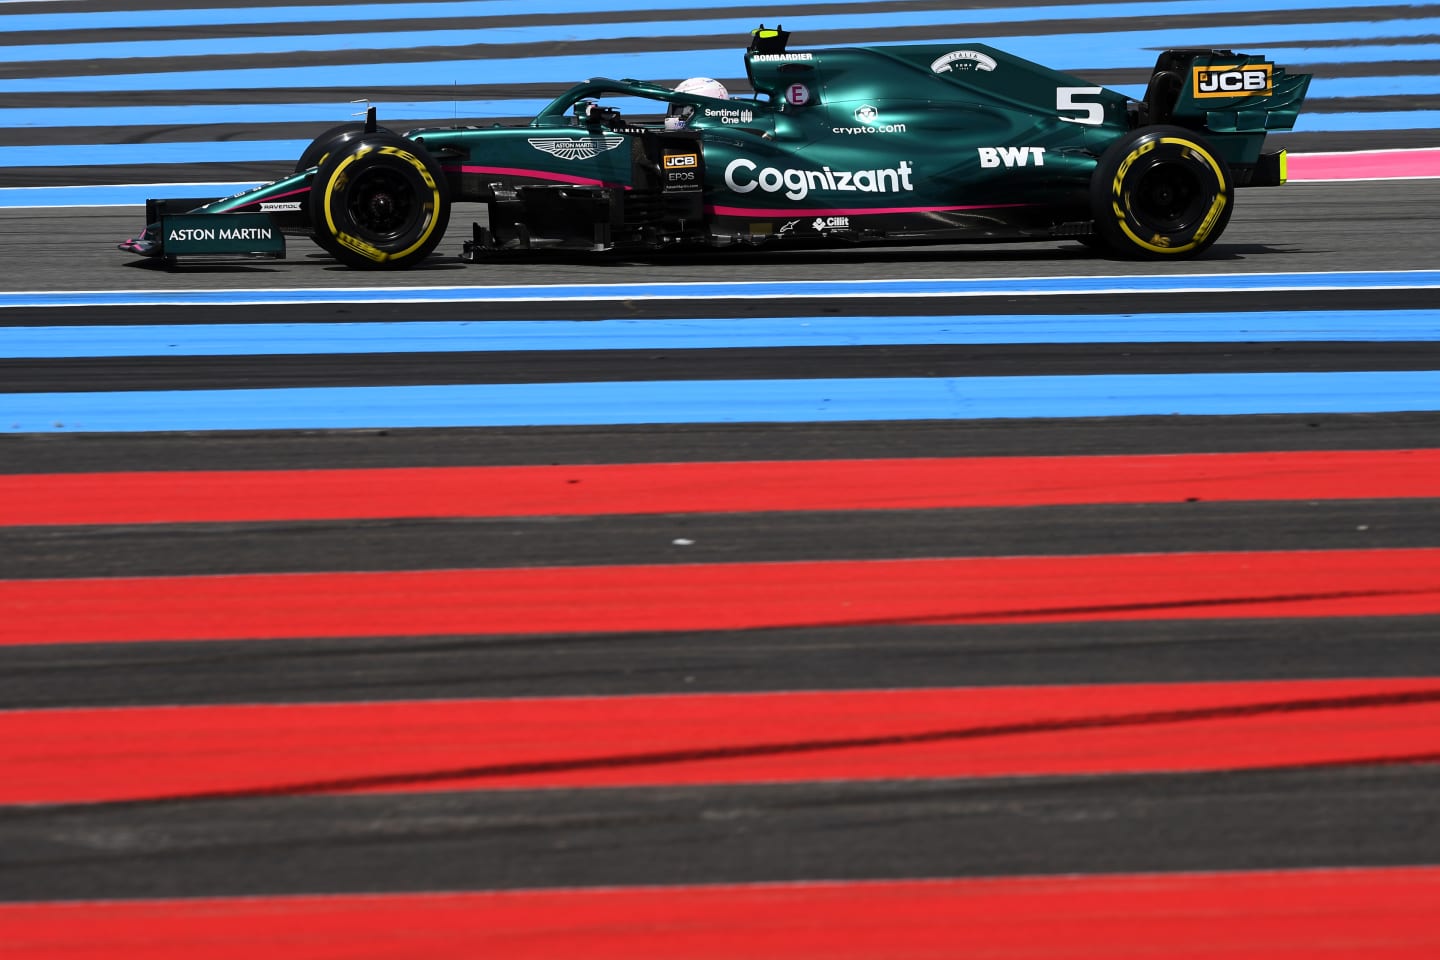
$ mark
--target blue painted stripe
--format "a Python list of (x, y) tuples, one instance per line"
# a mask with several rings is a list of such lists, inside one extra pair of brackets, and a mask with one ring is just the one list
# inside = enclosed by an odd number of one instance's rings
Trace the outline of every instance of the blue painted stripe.
[[(330, 103), (125, 106), (102, 106), (55, 108), (0, 108), (0, 128), (35, 128), (125, 126), (186, 126), (206, 124), (303, 123), (341, 123), (355, 119), (356, 104), (336, 101)], [(542, 99), (461, 99), (429, 101), (381, 101), (377, 104), (384, 122), (395, 129), (426, 119), (451, 117), (461, 120), (504, 118), (529, 120), (550, 101)], [(1440, 94), (1440, 75), (1313, 79), (1309, 92), (1309, 99), (1391, 96), (1419, 96)], [(1144, 83), (1119, 85), (1110, 88), (1136, 99), (1144, 96)]]
[[(1416, 96), (1440, 93), (1440, 76), (1432, 75), (1387, 76), (1338, 78), (1314, 77), (1306, 94), (1308, 99), (1345, 99), (1357, 97), (1391, 96), (1402, 95)], [(1278, 51), (1277, 56), (1284, 60), (1289, 54)], [(1143, 84), (1140, 91), (1143, 96)]]
[[(35, 128), (117, 126), (182, 126), (204, 124), (300, 123), (345, 123), (357, 118), (358, 105), (344, 100), (331, 102), (134, 106), (96, 106), (57, 108), (0, 108), (0, 128), (24, 127)], [(454, 118), (463, 121), (475, 118), (532, 118), (550, 101), (546, 99), (460, 99), (429, 101), (375, 101), (383, 124), (401, 129), (407, 121), (436, 118)]]
[(678, 381), (86, 393), (0, 394), (0, 429), (8, 432), (171, 431), (403, 428), (749, 422), (812, 422), (1164, 415), (1231, 415), (1440, 411), (1440, 371), (1364, 372), (982, 378)]
[[(158, 73), (0, 79), (0, 93), (82, 92), (104, 87), (107, 91), (289, 88), (440, 85), (458, 81), (476, 85), (568, 82), (603, 74), (661, 79), (687, 75), (740, 76), (744, 66), (738, 49), (505, 59), (503, 45), (486, 59), (401, 63), (361, 63), (333, 66), (184, 71)], [(1279, 49), (1280, 62), (1341, 63), (1440, 59), (1440, 44), (1405, 41), (1387, 44), (1364, 44), (1357, 41), (1440, 33), (1440, 20), (1410, 20), (1375, 23), (1322, 24), (1309, 31), (1302, 25), (1236, 27), (1228, 30), (1130, 31), (1089, 34), (985, 38), (985, 43), (1060, 70), (1082, 73), (1087, 70), (1153, 67), (1156, 52), (1167, 47), (1217, 46), (1263, 52), (1266, 44), (1285, 44), (1303, 40), (1350, 40), (1353, 46), (1296, 46)], [(935, 39), (915, 43), (967, 43), (974, 39), (938, 34)]]
[(569, 321), (433, 321), (273, 324), (210, 324), (0, 327), (0, 358), (21, 359), (263, 355), (618, 350), (876, 346), (932, 344), (1177, 343), (1336, 341), (1359, 342), (1440, 341), (1440, 310), (1359, 310), (1292, 312), (1064, 315), (875, 316)]
[[(157, 306), (168, 307), (344, 303), (472, 303), (656, 300), (721, 298), (728, 299), (814, 298), (851, 299), (907, 297), (1036, 296), (1123, 293), (1204, 293), (1208, 292), (1365, 289), (1440, 289), (1440, 270), (1184, 275), (1010, 278), (898, 279), (702, 282), (686, 283), (396, 287), (357, 287), (302, 289), (231, 289), (219, 290), (167, 289), (132, 291), (0, 291), (0, 308)], [(483, 268), (474, 268), (478, 278), (490, 274)]]
[[(496, 45), (602, 41), (635, 36), (636, 23), (561, 23), (484, 29), (397, 30), (311, 35), (292, 34), (131, 42), (101, 42), (19, 45), (2, 48), (6, 60), (14, 63), (106, 60), (140, 56), (174, 58), (232, 55), (274, 55), (299, 52), (386, 51), (465, 46), (480, 43)], [(873, 28), (932, 27), (938, 37), (977, 22), (969, 9), (787, 16), (786, 21), (797, 37), (829, 31), (849, 30), (860, 36)], [(1356, 34), (1357, 24), (1306, 23), (1285, 25), (1285, 34), (1289, 41), (1422, 35), (1434, 31), (1434, 20), (1364, 22)], [(752, 19), (732, 17), (708, 20), (653, 21), (643, 23), (643, 34), (655, 37), (746, 36), (755, 25)], [(1242, 4), (1223, 11), (1208, 8), (1204, 2), (1176, 2), (1174, 13), (1251, 12)], [(1271, 29), (1217, 24), (1204, 30), (1209, 35), (1235, 35), (1261, 29), (1264, 36), (1274, 35)], [(1021, 34), (1024, 22), (1035, 17), (1016, 17), (1005, 11), (992, 11), (991, 24), (1014, 24)], [(1132, 37), (1160, 36), (1163, 31), (1131, 31)], [(1067, 7), (1063, 19), (1073, 19)]]
[(0, 169), (84, 165), (194, 164), (198, 162), (262, 162), (287, 159), (293, 162), (311, 142), (307, 139), (292, 140), (179, 142), (164, 143), (37, 145), (0, 148)]
[(1432, 130), (1440, 128), (1440, 110), (1416, 110), (1412, 111), (1385, 111), (1350, 113), (1327, 113), (1301, 112), (1294, 127), (1294, 132), (1339, 132), (1395, 130)]
[[(0, 208), (111, 206), (142, 206), (148, 197), (200, 196), (227, 197), (259, 184), (252, 182), (195, 182), (191, 183), (163, 183), (112, 185), (0, 188)], [(143, 220), (143, 211), (137, 211), (137, 218)], [(137, 223), (137, 229), (144, 223)]]
[[(208, 26), (329, 22), (340, 17), (358, 23), (375, 20), (554, 15), (596, 12), (634, 12), (638, 21), (654, 24), (655, 14), (693, 10), (695, 0), (473, 0), (466, 2), (355, 4), (332, 6), (180, 9), (33, 14), (0, 16), (0, 26), (6, 33), (111, 28)], [(1043, 20), (1060, 16), (1067, 19), (1134, 18), (1138, 4), (1134, 2), (1064, 5), (966, 11), (966, 23), (983, 23)], [(1251, 10), (1240, 0), (1175, 0), (1144, 4), (1144, 15), (1156, 18), (1187, 13), (1225, 13)], [(1390, 6), (1394, 0), (1271, 0), (1265, 7), (1273, 11), (1299, 11)], [(874, 8), (876, 0), (786, 0), (786, 9), (823, 4), (850, 4)]]
[[(543, 15), (600, 12), (632, 12), (641, 23), (651, 20), (655, 14), (693, 9), (697, 0), (458, 0), (454, 2), (372, 3), (289, 7), (260, 5), (246, 8), (225, 8), (100, 11), (81, 13), (61, 13), (0, 16), (0, 28), (10, 31), (54, 31), (109, 27), (185, 27), (249, 24), (299, 24), (340, 19), (354, 21)], [(1384, 6), (1387, 0), (1359, 0), (1356, 4), (1339, 0), (1305, 0), (1303, 8), (1319, 6)], [(786, 7), (836, 3), (873, 6), (875, 0), (787, 0)]]

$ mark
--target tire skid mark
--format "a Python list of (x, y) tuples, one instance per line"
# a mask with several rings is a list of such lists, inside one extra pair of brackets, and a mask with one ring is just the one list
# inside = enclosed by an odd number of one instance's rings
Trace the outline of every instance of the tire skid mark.
[(203, 640), (244, 640), (405, 635), (530, 634), (739, 629), (759, 627), (878, 624), (1043, 622), (1047, 621), (1440, 614), (1440, 547), (1408, 548), (710, 563), (326, 573), (247, 574), (0, 581), (0, 645)]
[[(496, 701), (425, 701), (375, 704), (89, 709), (14, 712), (6, 718), (12, 740), (45, 745), (11, 750), (25, 781), (0, 790), (5, 803), (171, 803), (336, 793), (928, 778), (1272, 769), (1433, 762), (1440, 752), (1440, 680), (1384, 679), (997, 689), (955, 689)], [(486, 751), (512, 759), (375, 773), (372, 764), (404, 764), (413, 749), (458, 758)], [(360, 770), (348, 775), (274, 783), (269, 774), (284, 767)], [(1014, 719), (937, 728), (910, 726), (955, 713)], [(777, 727), (816, 732), (849, 726), (854, 734), (767, 741)], [(188, 757), (196, 772), (162, 773), (153, 766), (157, 757)], [(130, 745), (119, 760), (90, 745), (107, 734)], [(368, 738), (375, 756), (329, 758)], [(144, 789), (158, 779), (197, 787), (147, 795)], [(547, 755), (552, 743), (568, 743), (591, 754)], [(656, 745), (649, 750), (604, 749), (645, 740)], [(203, 787), (228, 779), (250, 784)]]

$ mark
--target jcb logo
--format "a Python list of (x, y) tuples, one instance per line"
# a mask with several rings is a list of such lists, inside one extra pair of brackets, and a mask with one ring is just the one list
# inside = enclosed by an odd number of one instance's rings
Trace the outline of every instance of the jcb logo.
[(695, 168), (698, 164), (698, 154), (673, 154), (664, 157), (664, 165), (665, 169), (680, 169)]
[(1045, 147), (982, 147), (978, 149), (981, 168), (1044, 166)]
[(1212, 98), (1246, 96), (1264, 96), (1272, 94), (1273, 64), (1266, 63), (1241, 66), (1197, 66), (1192, 69), (1194, 98)]

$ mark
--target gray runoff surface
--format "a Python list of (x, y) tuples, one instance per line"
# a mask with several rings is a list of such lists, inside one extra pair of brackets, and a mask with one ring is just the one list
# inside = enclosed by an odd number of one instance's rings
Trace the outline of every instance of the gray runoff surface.
[(0, 900), (262, 895), (1020, 875), (1305, 868), (1354, 864), (1393, 866), (1432, 862), (1439, 850), (1433, 800), (1440, 783), (1440, 767), (1375, 768), (1174, 775), (781, 785), (693, 788), (464, 792), (374, 797), (292, 797), (119, 805), (106, 809), (33, 809), (0, 820), (0, 844), (7, 852), (7, 868), (0, 876)]
[(1210, 275), (1286, 272), (1435, 269), (1440, 241), (1440, 180), (1392, 180), (1350, 183), (1298, 183), (1238, 191), (1234, 215), (1224, 235), (1202, 259), (1179, 263), (1143, 263), (1106, 258), (1072, 242), (795, 251), (712, 252), (641, 259), (541, 256), (472, 266), (457, 258), (483, 205), (457, 205), (441, 248), (418, 269), (407, 271), (356, 271), (343, 268), (307, 239), (290, 239), (287, 261), (198, 262), (167, 270), (115, 249), (115, 244), (143, 229), (143, 208), (0, 209), (0, 259), (10, 267), (0, 275), (0, 291), (145, 290), (352, 287), (394, 287), (560, 283), (736, 282), (770, 280), (1083, 276)]

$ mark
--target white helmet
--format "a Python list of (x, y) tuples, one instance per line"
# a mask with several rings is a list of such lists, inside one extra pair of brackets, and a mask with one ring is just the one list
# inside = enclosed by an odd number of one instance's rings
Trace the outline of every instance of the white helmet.
[[(719, 81), (704, 77), (695, 77), (684, 80), (675, 88), (675, 92), (693, 94), (719, 99), (728, 99), (728, 91)], [(693, 104), (673, 102), (668, 107), (665, 124), (667, 129), (682, 129), (696, 112)]]
[(723, 84), (716, 80), (705, 77), (694, 77), (682, 81), (674, 90), (679, 93), (690, 93), (718, 99), (728, 99), (728, 92)]

